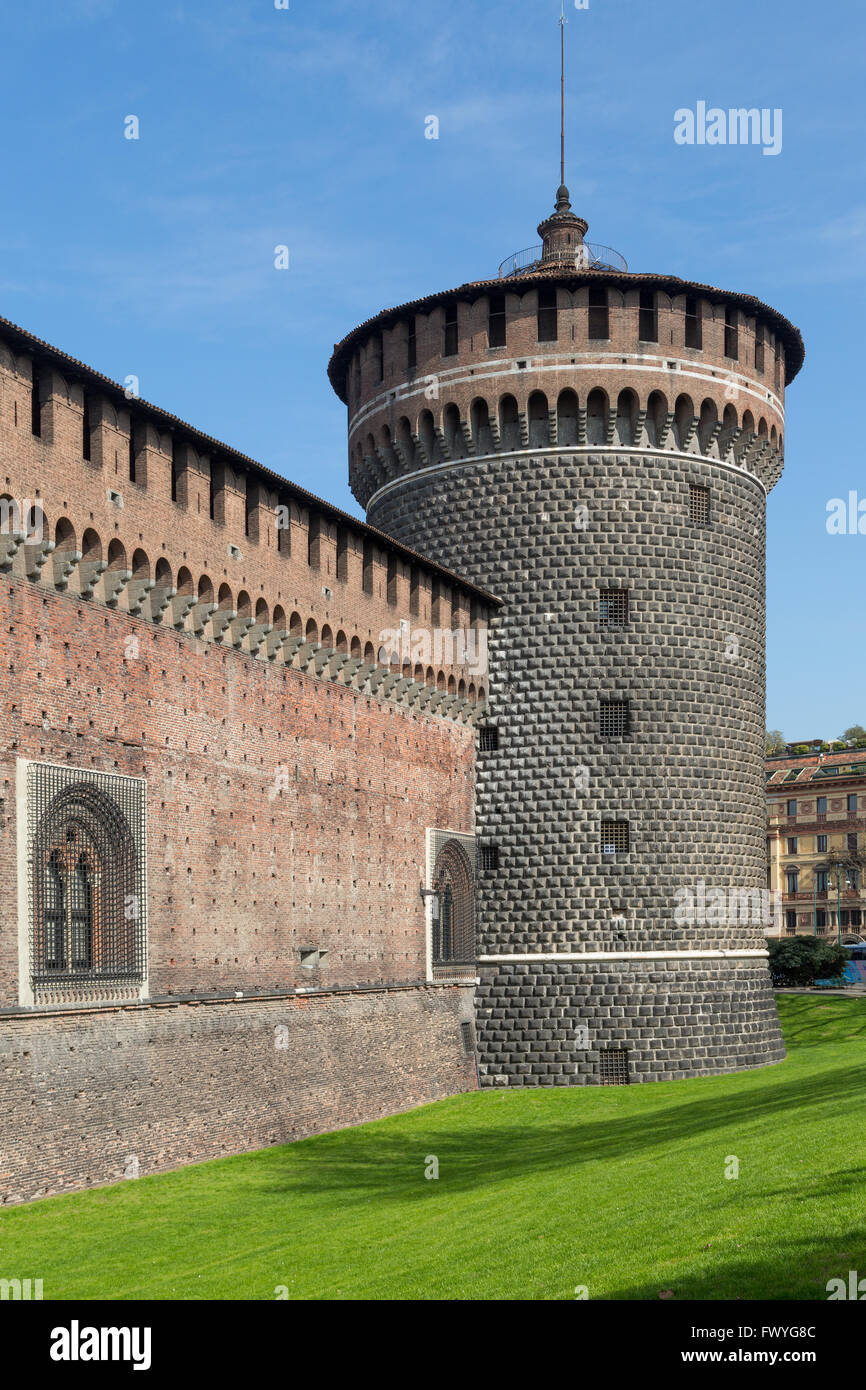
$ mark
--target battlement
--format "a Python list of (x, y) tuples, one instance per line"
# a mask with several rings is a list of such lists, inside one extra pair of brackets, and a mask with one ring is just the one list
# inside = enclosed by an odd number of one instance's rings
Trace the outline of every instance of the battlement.
[(798, 330), (757, 299), (663, 277), (593, 273), (578, 276), (553, 272), (467, 286), (385, 312), (353, 332), (335, 351), (330, 367), (332, 385), (349, 407), (350, 483), (365, 507), (381, 489), (403, 475), (448, 462), (532, 449), (628, 447), (698, 454), (753, 472), (768, 491), (781, 475), (784, 457), (784, 386), (798, 371), (804, 354)]
[(348, 685), (361, 693), (396, 698), (420, 710), (474, 722), (486, 702), (486, 627), (495, 597), (145, 401), (6, 321), (0, 319), (0, 571), (198, 638)]

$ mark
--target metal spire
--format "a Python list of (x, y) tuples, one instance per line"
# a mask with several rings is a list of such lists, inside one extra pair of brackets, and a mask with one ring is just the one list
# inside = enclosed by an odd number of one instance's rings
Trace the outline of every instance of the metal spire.
[(566, 21), (564, 13), (564, 0), (562, 0), (560, 24), (561, 32), (561, 181), (561, 185), (565, 185), (565, 42), (564, 37)]

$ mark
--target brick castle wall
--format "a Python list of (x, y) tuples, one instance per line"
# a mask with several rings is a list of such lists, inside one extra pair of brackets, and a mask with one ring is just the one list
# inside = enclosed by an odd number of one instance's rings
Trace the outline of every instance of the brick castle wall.
[[(147, 782), (151, 996), (425, 979), (425, 918), (418, 890), (425, 868), (425, 829), (432, 825), (472, 833), (474, 812), (473, 729), (393, 705), (82, 601), (0, 576), (0, 797), (0, 1006), (17, 1002), (17, 874), (15, 780), (16, 759), (22, 757), (144, 777)], [(308, 948), (328, 951), (327, 964), (313, 973), (300, 967), (299, 951)]]
[(474, 1059), (465, 1049), (460, 1024), (472, 1022), (471, 987), (432, 985), (427, 987), (238, 1002), (180, 1003), (39, 1016), (0, 1017), (0, 1202), (13, 1203), (157, 1172), (198, 1161), (261, 1148), (396, 1112), (476, 1087)]

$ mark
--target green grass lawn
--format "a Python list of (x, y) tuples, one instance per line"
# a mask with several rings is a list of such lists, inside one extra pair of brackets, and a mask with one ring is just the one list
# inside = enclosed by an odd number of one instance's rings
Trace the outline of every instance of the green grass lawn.
[[(571, 1299), (580, 1285), (595, 1299), (710, 1299), (826, 1299), (826, 1281), (856, 1268), (866, 1277), (864, 1114), (866, 1095), (866, 999), (783, 996), (779, 1001), (790, 1057), (780, 1065), (724, 1077), (628, 1087), (486, 1091), (439, 1102), (411, 1113), (295, 1143), (80, 1194), (49, 1199), (0, 1212), (0, 1276), (43, 1277), (45, 1298), (272, 1299), (279, 1285), (293, 1298)], [(427, 1155), (439, 1158), (439, 1180), (424, 1179)], [(739, 1178), (724, 1177), (729, 1155), (739, 1159)]]

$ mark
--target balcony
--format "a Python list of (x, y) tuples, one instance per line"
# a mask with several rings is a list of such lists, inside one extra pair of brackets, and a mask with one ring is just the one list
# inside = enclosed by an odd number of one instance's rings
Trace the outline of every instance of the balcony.
[(585, 241), (574, 247), (550, 253), (542, 260), (542, 243), (515, 253), (500, 264), (498, 278), (502, 279), (531, 273), (537, 269), (561, 265), (564, 270), (606, 270), (628, 272), (628, 266), (623, 256), (612, 248)]

